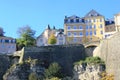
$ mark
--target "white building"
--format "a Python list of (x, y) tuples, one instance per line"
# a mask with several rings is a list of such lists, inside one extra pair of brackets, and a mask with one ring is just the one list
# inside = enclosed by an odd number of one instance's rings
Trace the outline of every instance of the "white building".
[(10, 54), (11, 52), (11, 54), (15, 52), (16, 50), (16, 40), (10, 37), (0, 36), (0, 53), (6, 54)]
[(55, 29), (55, 28), (54, 26), (52, 30), (48, 24), (47, 28), (43, 31), (43, 33), (38, 36), (36, 40), (36, 45), (39, 46), (45, 46), (49, 45), (48, 42), (48, 40), (51, 34), (54, 34), (57, 40), (56, 46), (57, 45), (61, 45), (65, 44), (65, 35), (63, 34), (64, 30), (62, 29)]

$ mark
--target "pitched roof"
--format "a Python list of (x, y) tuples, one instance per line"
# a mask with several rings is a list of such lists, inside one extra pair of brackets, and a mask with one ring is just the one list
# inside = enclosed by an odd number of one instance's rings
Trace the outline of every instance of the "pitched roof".
[(15, 39), (11, 37), (1, 36), (0, 36), (0, 39)]
[(105, 25), (108, 25), (115, 24), (114, 19), (109, 19), (105, 20)]
[(85, 17), (91, 17), (102, 16), (101, 14), (96, 11), (92, 9), (90, 12), (85, 15)]
[(73, 15), (69, 17), (65, 16), (65, 18), (81, 18), (75, 15)]

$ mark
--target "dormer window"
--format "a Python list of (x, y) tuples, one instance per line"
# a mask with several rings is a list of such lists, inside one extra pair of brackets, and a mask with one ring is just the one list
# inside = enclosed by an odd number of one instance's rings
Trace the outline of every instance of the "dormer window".
[(74, 19), (74, 22), (76, 22), (76, 19)]
[(79, 19), (80, 22), (82, 22), (82, 19)]
[(88, 15), (91, 16), (91, 14)]
[(70, 21), (72, 24), (74, 22), (72, 18)]
[(69, 22), (68, 21), (68, 19), (65, 19), (65, 23)]
[(76, 19), (76, 22), (79, 22), (79, 19)]
[(16, 41), (16, 40), (12, 40), (14, 44)]
[(97, 12), (95, 15), (96, 16), (98, 16)]
[(2, 42), (3, 43), (6, 41), (3, 39)]
[(11, 40), (9, 40), (9, 43), (11, 43)]

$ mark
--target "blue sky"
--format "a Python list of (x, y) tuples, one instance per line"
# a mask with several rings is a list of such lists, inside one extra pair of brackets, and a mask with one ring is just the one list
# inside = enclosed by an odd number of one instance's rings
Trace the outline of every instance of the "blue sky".
[(64, 28), (63, 25), (64, 21), (64, 17), (66, 16), (77, 15), (81, 17), (82, 17), (88, 13), (91, 9), (93, 9), (105, 16), (105, 18), (113, 18), (114, 14), (119, 13), (120, 11), (120, 0), (0, 0), (0, 27), (2, 27), (6, 33), (5, 34), (6, 36), (10, 36), (16, 38), (18, 37), (17, 32), (18, 28), (24, 26), (28, 25), (33, 29), (36, 31), (36, 36), (40, 35), (49, 23), (51, 27), (54, 26), (55, 26), (58, 28)]

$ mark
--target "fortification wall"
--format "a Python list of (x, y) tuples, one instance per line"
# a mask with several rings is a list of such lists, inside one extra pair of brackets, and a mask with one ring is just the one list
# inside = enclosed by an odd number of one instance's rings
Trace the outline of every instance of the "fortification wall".
[(104, 40), (100, 43), (100, 46), (96, 48), (94, 52), (94, 56), (98, 56), (102, 58), (104, 61), (105, 59), (106, 65), (106, 71), (109, 73), (113, 74), (115, 76), (115, 80), (120, 80), (120, 75), (119, 77), (120, 71), (120, 32), (118, 33), (117, 33), (112, 37), (110, 39)]
[(83, 45), (72, 45), (58, 46), (54, 45), (56, 46), (51, 46), (35, 47), (25, 47), (23, 53), (24, 53), (20, 60), (24, 60), (29, 58), (30, 57), (33, 59), (39, 59), (49, 64), (53, 62), (58, 62), (63, 68), (63, 72), (67, 74), (68, 76), (69, 74), (72, 75), (73, 65), (73, 63), (80, 60), (80, 59), (84, 59), (85, 57), (85, 49)]

